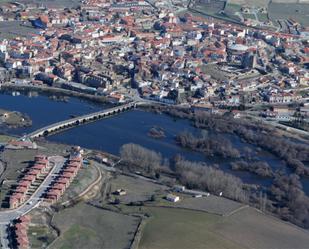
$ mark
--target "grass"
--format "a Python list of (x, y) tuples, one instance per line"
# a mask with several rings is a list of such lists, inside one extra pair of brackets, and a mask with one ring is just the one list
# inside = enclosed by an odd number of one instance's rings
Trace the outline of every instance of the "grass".
[(0, 143), (6, 143), (11, 140), (15, 138), (14, 137), (6, 135), (0, 135)]
[(50, 230), (45, 226), (31, 226), (28, 231), (28, 235), (31, 247), (32, 248), (44, 248), (49, 244), (55, 239), (53, 234), (51, 234)]
[(266, 248), (295, 249), (303, 249), (308, 248), (309, 242), (309, 232), (275, 218), (271, 216), (265, 215), (252, 208), (246, 208), (230, 216), (224, 218), (222, 222), (215, 224), (212, 228), (212, 230), (222, 237), (235, 241), (239, 241), (244, 248)]
[(63, 235), (65, 239), (63, 242), (63, 244), (58, 248), (63, 249), (74, 248), (75, 245), (78, 244), (79, 241), (88, 241), (95, 240), (96, 236), (96, 232), (86, 227), (85, 227), (75, 224), (76, 225), (72, 225)]
[(255, 15), (253, 14), (243, 14), (243, 17), (246, 19), (251, 19), (256, 20)]
[(201, 249), (223, 249), (244, 248), (233, 242), (225, 239), (210, 230), (211, 226), (223, 219), (220, 216), (199, 212), (187, 210), (167, 208), (146, 208), (146, 212), (150, 213), (152, 216), (145, 226), (139, 246), (139, 249), (166, 249), (171, 248), (184, 249), (188, 248)]
[(61, 200), (62, 202), (67, 201), (78, 196), (81, 193), (92, 183), (96, 180), (99, 174), (99, 173), (95, 167), (89, 166), (87, 167), (82, 167), (78, 173), (76, 177), (65, 192)]
[(225, 10), (229, 10), (235, 12), (240, 12), (242, 7), (241, 5), (231, 3), (227, 3), (229, 4), (226, 4)]
[(142, 201), (146, 201), (150, 199), (153, 194), (161, 194), (166, 195), (166, 189), (168, 189), (164, 186), (149, 182), (136, 178), (128, 176), (120, 175), (119, 175), (111, 181), (111, 194), (118, 189), (125, 189), (127, 193), (126, 195), (122, 196), (111, 196), (119, 198), (122, 203), (126, 203)]
[(139, 222), (138, 218), (133, 217), (93, 207), (84, 203), (80, 203), (73, 207), (65, 209), (61, 211), (54, 216), (54, 224), (60, 229), (61, 233), (60, 237), (52, 244), (51, 249), (68, 248), (108, 248), (117, 249), (128, 248), (136, 230)]
[(278, 19), (286, 19), (284, 20), (291, 18), (295, 20), (305, 26), (309, 26), (309, 4), (307, 3), (300, 3), (302, 4), (294, 3), (277, 3), (273, 2), (269, 4), (269, 8), (268, 9), (269, 15), (272, 20), (272, 21), (276, 21)]
[(166, 249), (175, 248), (180, 249), (184, 248), (207, 249), (260, 248), (305, 249), (309, 243), (309, 232), (270, 216), (263, 214), (252, 208), (244, 208), (233, 214), (228, 216), (223, 216), (190, 210), (154, 207), (144, 207), (143, 210), (151, 215), (144, 228), (138, 249)]
[(267, 22), (268, 20), (268, 15), (264, 13), (259, 13), (257, 14), (258, 16), (259, 21), (263, 22)]

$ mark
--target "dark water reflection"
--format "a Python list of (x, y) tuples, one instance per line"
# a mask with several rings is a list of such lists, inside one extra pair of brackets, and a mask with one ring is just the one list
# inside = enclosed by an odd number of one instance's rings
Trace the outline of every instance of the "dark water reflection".
[[(175, 141), (175, 137), (179, 132), (188, 131), (196, 134), (201, 131), (191, 126), (189, 120), (179, 120), (163, 114), (156, 114), (139, 110), (134, 110), (92, 123), (77, 127), (48, 137), (48, 140), (62, 143), (79, 145), (87, 148), (101, 150), (115, 154), (119, 154), (119, 150), (122, 145), (128, 143), (135, 143), (156, 151), (161, 153), (163, 157), (170, 158), (179, 153), (188, 160), (199, 161), (203, 161), (212, 164), (216, 163), (223, 170), (239, 177), (246, 183), (268, 186), (272, 183), (271, 179), (265, 179), (248, 172), (232, 171), (230, 167), (230, 160), (219, 158), (209, 158), (201, 153), (193, 152), (182, 148), (177, 145)], [(0, 94), (0, 108), (10, 110), (15, 110), (29, 115), (33, 122), (32, 127), (10, 130), (9, 132), (17, 135), (21, 135), (55, 122), (67, 119), (72, 115), (80, 115), (96, 111), (107, 107), (96, 105), (74, 98), (70, 98), (68, 102), (53, 101), (46, 96), (39, 96), (30, 98), (22, 95), (14, 97), (10, 94)], [(259, 150), (254, 146), (243, 142), (236, 136), (225, 133), (224, 138), (228, 139), (233, 145), (243, 153), (246, 147), (250, 148), (256, 158), (260, 160), (265, 161), (275, 170), (283, 168), (289, 173), (283, 162), (269, 153)], [(161, 139), (155, 139), (146, 135), (153, 126), (163, 127), (165, 133), (165, 137)], [(303, 178), (302, 181), (306, 193), (309, 194), (309, 178)]]

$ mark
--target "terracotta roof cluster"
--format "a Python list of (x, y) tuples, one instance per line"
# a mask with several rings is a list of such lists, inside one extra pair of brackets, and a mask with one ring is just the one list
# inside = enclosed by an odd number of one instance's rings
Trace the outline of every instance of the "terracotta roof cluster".
[(26, 249), (30, 248), (29, 243), (28, 235), (27, 234), (28, 226), (31, 220), (30, 216), (28, 215), (23, 215), (25, 216), (21, 216), (18, 220), (16, 220), (14, 228), (15, 228), (15, 237), (14, 239), (16, 240), (17, 248), (22, 249)]
[(82, 165), (83, 159), (82, 157), (73, 157), (68, 160), (65, 166), (55, 181), (54, 181), (46, 194), (45, 198), (47, 202), (53, 203), (59, 200), (60, 197), (62, 196), (66, 189), (70, 184), (76, 176), (78, 172)]
[(14, 192), (10, 198), (10, 208), (16, 208), (27, 200), (27, 193), (31, 186), (40, 176), (44, 176), (45, 175), (49, 172), (50, 166), (47, 157), (44, 155), (37, 155), (35, 158), (35, 162), (33, 166), (32, 167), (28, 169), (27, 173), (20, 179)]

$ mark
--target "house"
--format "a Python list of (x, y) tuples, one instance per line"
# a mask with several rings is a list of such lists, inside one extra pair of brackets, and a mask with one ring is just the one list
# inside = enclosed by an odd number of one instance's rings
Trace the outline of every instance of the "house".
[(60, 177), (57, 181), (56, 183), (65, 185), (66, 188), (70, 185), (70, 181), (66, 178), (64, 177)]
[(63, 172), (62, 176), (65, 178), (66, 178), (71, 182), (72, 182), (74, 177), (74, 173), (72, 172)]
[(55, 183), (52, 187), (52, 189), (59, 190), (60, 190), (61, 196), (63, 194), (66, 188), (66, 185), (59, 183)]
[(115, 191), (115, 195), (117, 195), (121, 196), (126, 195), (126, 191), (123, 189), (119, 189)]
[(25, 175), (22, 179), (23, 181), (27, 181), (31, 183), (34, 183), (35, 179), (36, 181), (36, 176), (34, 175)]
[(19, 205), (25, 201), (25, 197), (24, 194), (20, 193), (14, 193), (10, 198), (10, 208), (14, 208), (13, 209), (18, 207)]
[(62, 195), (61, 190), (57, 189), (53, 189), (53, 188), (47, 193), (46, 197), (48, 201), (53, 203), (59, 200), (60, 196)]
[(171, 202), (176, 202), (180, 201), (180, 197), (172, 194), (168, 194), (166, 197), (166, 201), (167, 200)]

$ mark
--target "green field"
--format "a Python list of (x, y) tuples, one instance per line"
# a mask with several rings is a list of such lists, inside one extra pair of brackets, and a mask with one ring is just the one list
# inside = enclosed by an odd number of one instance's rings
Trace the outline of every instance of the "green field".
[(173, 248), (182, 249), (192, 248), (197, 249), (223, 249), (244, 248), (234, 242), (225, 239), (221, 236), (211, 230), (210, 227), (221, 220), (221, 216), (187, 210), (167, 208), (147, 208), (146, 211), (148, 211), (152, 216), (145, 226), (139, 246), (139, 249), (171, 249)]
[(56, 226), (60, 229), (61, 234), (52, 245), (50, 248), (58, 249), (81, 248), (89, 249), (104, 248), (121, 249), (128, 248), (134, 236), (135, 231), (139, 222), (137, 218), (101, 209), (99, 209), (83, 203), (80, 203), (73, 207), (65, 209), (56, 214), (53, 221)]
[(0, 143), (6, 143), (14, 138), (14, 137), (6, 135), (0, 135)]
[(309, 4), (307, 3), (300, 3), (302, 4), (296, 3), (275, 3), (273, 2), (269, 4), (268, 10), (270, 18), (273, 21), (285, 19), (283, 20), (292, 19), (293, 19), (298, 22), (305, 26), (309, 26)]
[(99, 173), (97, 169), (96, 168), (92, 166), (87, 166), (89, 167), (82, 167), (79, 171), (77, 175), (74, 179), (73, 181), (67, 189), (61, 199), (61, 202), (63, 202), (71, 200), (77, 197), (81, 193), (87, 189), (89, 185), (90, 185), (99, 177)]
[(251, 19), (256, 20), (255, 15), (253, 14), (243, 14), (243, 17), (246, 19)]
[(223, 216), (188, 210), (171, 208), (147, 207), (146, 210), (151, 216), (145, 225), (139, 245), (139, 249), (174, 249), (172, 248), (183, 249), (191, 248), (198, 249), (225, 249), (242, 248), (263, 249), (267, 248), (294, 249), (303, 249), (308, 248), (309, 242), (309, 232), (300, 228), (267, 215), (265, 215), (252, 208), (244, 208), (228, 216)]

